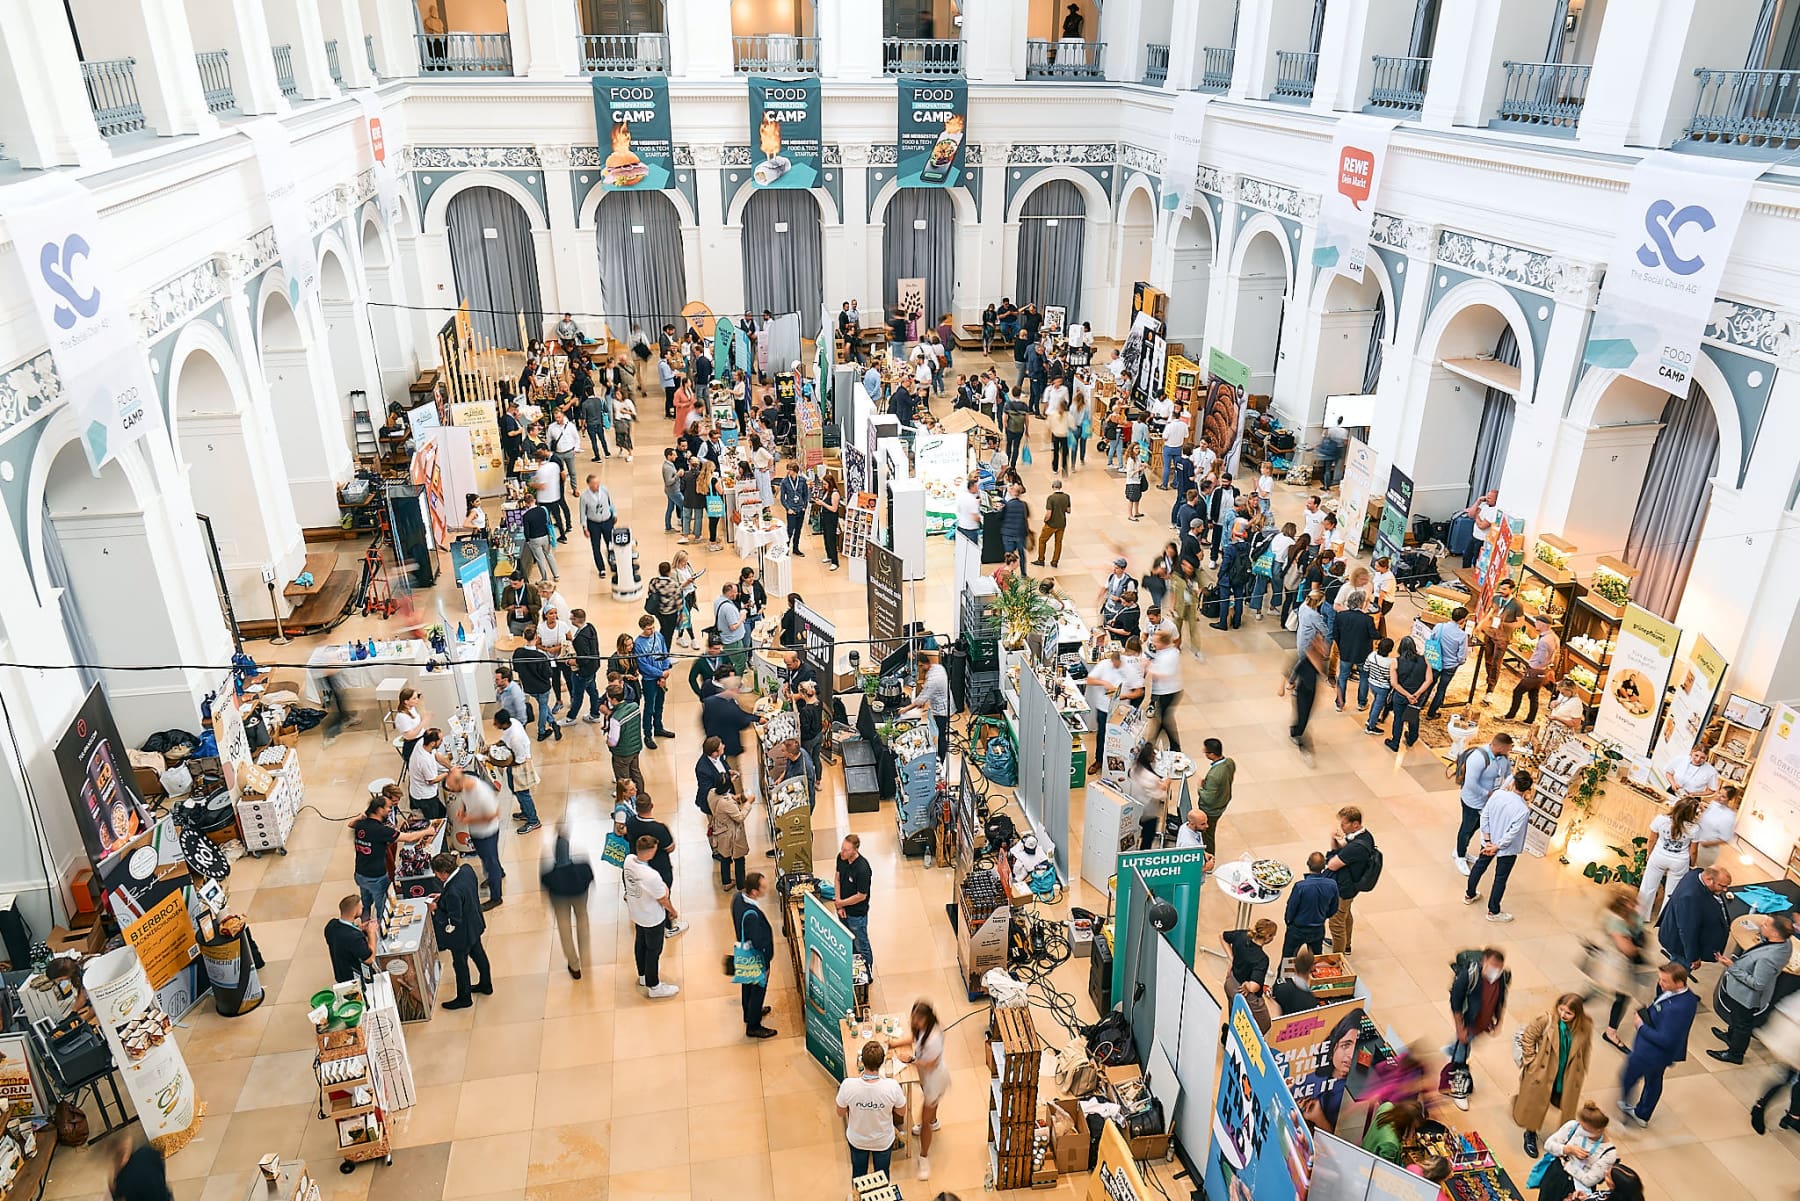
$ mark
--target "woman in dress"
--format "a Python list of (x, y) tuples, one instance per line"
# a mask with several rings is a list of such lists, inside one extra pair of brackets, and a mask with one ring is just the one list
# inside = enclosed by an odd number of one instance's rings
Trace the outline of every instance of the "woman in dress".
[(751, 465), (761, 503), (765, 509), (772, 507), (774, 498), (773, 493), (772, 472), (775, 459), (759, 432), (752, 432), (749, 439)]
[(1145, 456), (1135, 444), (1125, 449), (1125, 495), (1128, 502), (1128, 519), (1135, 522), (1141, 519), (1140, 503), (1145, 486)]
[(1534, 1157), (1539, 1153), (1537, 1132), (1549, 1107), (1556, 1105), (1564, 1122), (1575, 1120), (1592, 1047), (1593, 1027), (1579, 994), (1569, 993), (1560, 996), (1550, 1010), (1528, 1021), (1517, 1037), (1516, 1048), (1521, 1059), (1518, 1091), (1513, 1100), (1512, 1118), (1523, 1130), (1524, 1153)]
[(903, 1041), (895, 1040), (894, 1049), (910, 1048), (900, 1054), (901, 1060), (913, 1063), (919, 1073), (922, 1104), (919, 1123), (912, 1128), (912, 1133), (920, 1139), (917, 1179), (926, 1180), (930, 1175), (929, 1155), (934, 1133), (940, 1125), (937, 1115), (940, 1104), (950, 1085), (951, 1077), (945, 1058), (945, 1044), (941, 1025), (933, 1006), (921, 999), (912, 1006), (908, 1034)]
[(817, 507), (827, 569), (831, 571), (838, 571), (839, 533), (839, 523), (844, 510), (842, 493), (836, 474), (826, 474), (823, 499)]

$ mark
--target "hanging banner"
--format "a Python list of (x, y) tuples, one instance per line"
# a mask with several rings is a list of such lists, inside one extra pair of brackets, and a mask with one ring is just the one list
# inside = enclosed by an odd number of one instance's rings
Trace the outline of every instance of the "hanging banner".
[(1199, 201), (1199, 179), (1201, 144), (1205, 115), (1212, 95), (1195, 92), (1178, 93), (1173, 111), (1169, 146), (1166, 154), (1163, 184), (1162, 207), (1185, 220)]
[(915, 470), (924, 487), (926, 500), (926, 522), (929, 533), (947, 532), (954, 526), (957, 498), (966, 492), (968, 434), (960, 433), (921, 433), (915, 441)]
[(1204, 415), (1197, 440), (1214, 452), (1219, 462), (1224, 463), (1234, 475), (1237, 470), (1245, 407), (1243, 399), (1249, 378), (1249, 367), (1216, 348), (1208, 351), (1208, 378)]
[(748, 79), (752, 148), (752, 181), (757, 188), (812, 188), (821, 184), (823, 167), (822, 143), (821, 82), (817, 77), (787, 80), (753, 75)]
[(1649, 751), (1661, 702), (1671, 672), (1680, 632), (1676, 627), (1637, 605), (1627, 603), (1619, 631), (1614, 641), (1612, 657), (1593, 730), (1594, 739), (1614, 741), (1628, 757), (1643, 756)]
[(812, 668), (816, 676), (819, 695), (823, 703), (828, 707), (834, 694), (835, 668), (835, 624), (802, 602), (793, 606), (798, 622), (799, 647), (805, 663)]
[(1394, 125), (1394, 121), (1351, 114), (1338, 120), (1328, 165), (1330, 177), (1323, 189), (1312, 260), (1313, 266), (1362, 282), (1375, 211), (1374, 204)]
[(362, 110), (365, 132), (368, 139), (378, 201), (384, 222), (390, 232), (396, 230), (403, 215), (403, 206), (398, 179), (392, 161), (388, 158), (383, 121), (384, 109), (374, 90), (362, 89), (351, 92)]
[(1716, 295), (1751, 189), (1766, 165), (1656, 152), (1642, 159), (1634, 170), (1584, 353), (1586, 364), (1612, 369), (1679, 396), (1685, 394)]
[(1284, 1080), (1282, 1066), (1266, 1043), (1242, 996), (1233, 998), (1224, 1044), (1224, 1055), (1214, 1109), (1214, 1138), (1206, 1159), (1205, 1187), (1208, 1197), (1264, 1201), (1297, 1201), (1307, 1195), (1313, 1160), (1312, 1135)]
[(847, 927), (809, 891), (803, 900), (806, 979), (801, 983), (805, 1002), (805, 1039), (808, 1052), (837, 1080), (844, 1079), (844, 1047), (839, 1020), (855, 1016), (852, 937)]
[(1385, 556), (1397, 562), (1404, 545), (1410, 516), (1410, 508), (1414, 486), (1412, 478), (1396, 466), (1390, 470), (1382, 515), (1377, 528), (1375, 552), (1376, 558)]
[(1349, 438), (1345, 449), (1343, 477), (1340, 483), (1338, 515), (1338, 528), (1353, 552), (1360, 554), (1361, 540), (1366, 521), (1368, 504), (1374, 486), (1377, 458), (1371, 447), (1358, 439)]
[[(135, 776), (100, 684), (94, 685), (56, 748), (55, 756), (90, 863), (104, 881), (112, 872), (113, 858), (149, 828), (149, 819), (135, 784)], [(155, 852), (150, 852), (150, 866), (143, 874), (149, 875), (155, 864)]]
[(287, 280), (287, 296), (291, 307), (297, 311), (318, 294), (319, 265), (300, 182), (294, 166), (291, 145), (285, 128), (273, 118), (261, 118), (236, 128), (250, 140), (255, 151), (278, 250)]
[(1800, 712), (1793, 705), (1776, 705), (1756, 761), (1756, 765), (1746, 785), (1738, 831), (1746, 843), (1777, 862), (1785, 862), (1800, 835)]
[[(1143, 915), (1133, 913), (1132, 889), (1126, 887), (1127, 871), (1134, 871), (1154, 897), (1170, 902), (1177, 910), (1177, 923), (1165, 935), (1191, 969), (1195, 962), (1199, 908), (1205, 879), (1204, 866), (1206, 855), (1204, 846), (1119, 853), (1117, 860), (1118, 886), (1116, 929), (1129, 936), (1134, 929), (1133, 922), (1147, 920)], [(1128, 957), (1120, 953), (1114, 960), (1113, 997), (1125, 997), (1128, 984), (1125, 978)]]
[(1685, 656), (1674, 665), (1669, 696), (1657, 728), (1657, 736), (1651, 759), (1652, 768), (1665, 776), (1686, 762), (1698, 739), (1728, 668), (1726, 659), (1705, 637), (1695, 634)]
[(128, 945), (88, 961), (83, 975), (94, 1012), (149, 1141), (167, 1156), (186, 1144), (198, 1130), (202, 1111), (192, 1079), (175, 1040), (172, 1018), (159, 1005), (136, 951)]
[(59, 379), (62, 395), (72, 410), (89, 464), (96, 471), (161, 420), (154, 383), (131, 316), (131, 294), (113, 272), (109, 245), (93, 196), (65, 173), (49, 173), (0, 190), (0, 208)]
[(674, 160), (668, 81), (662, 74), (637, 76), (594, 76), (592, 86), (597, 134), (604, 157), (600, 182), (604, 190), (667, 190), (675, 187)]
[(967, 114), (967, 84), (963, 78), (919, 79), (900, 76), (898, 80), (898, 131), (896, 181), (898, 187), (953, 187), (962, 182), (965, 170), (965, 145)]

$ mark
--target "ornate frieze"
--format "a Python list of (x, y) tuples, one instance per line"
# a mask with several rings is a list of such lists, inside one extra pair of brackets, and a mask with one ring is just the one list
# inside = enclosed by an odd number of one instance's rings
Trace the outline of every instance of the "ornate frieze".
[(1507, 245), (1451, 230), (1443, 230), (1438, 236), (1437, 257), (1439, 262), (1457, 269), (1557, 295), (1566, 286), (1570, 273), (1580, 274), (1584, 270), (1580, 265), (1557, 259), (1548, 254)]
[(61, 385), (50, 354), (45, 352), (0, 374), (0, 430), (8, 429), (53, 406), (61, 400)]
[(411, 156), (410, 164), (413, 168), (438, 170), (455, 169), (519, 169), (540, 168), (544, 165), (537, 148), (532, 146), (487, 147), (477, 146), (410, 146)]
[(1707, 339), (1776, 358), (1783, 358), (1799, 348), (1796, 344), (1796, 325), (1800, 317), (1729, 300), (1717, 299), (1714, 303), (1705, 333)]
[(1163, 153), (1146, 149), (1135, 145), (1126, 143), (1118, 146), (1118, 162), (1124, 168), (1143, 172), (1152, 175), (1160, 176), (1165, 166), (1165, 157)]
[(134, 317), (144, 338), (151, 341), (217, 299), (223, 293), (223, 284), (217, 259), (209, 259), (154, 289), (134, 310)]
[(730, 144), (720, 147), (720, 165), (727, 168), (734, 167), (748, 168), (751, 164), (750, 147), (746, 144)]
[(897, 146), (892, 143), (875, 143), (868, 146), (867, 166), (893, 166), (897, 164)]
[(1251, 177), (1245, 176), (1239, 179), (1236, 196), (1239, 203), (1301, 221), (1307, 217), (1305, 198), (1296, 190)]
[(1011, 145), (1008, 162), (1015, 165), (1045, 166), (1055, 165), (1099, 166), (1112, 164), (1117, 158), (1117, 146), (1113, 143), (1072, 144), (1068, 143), (1016, 143)]

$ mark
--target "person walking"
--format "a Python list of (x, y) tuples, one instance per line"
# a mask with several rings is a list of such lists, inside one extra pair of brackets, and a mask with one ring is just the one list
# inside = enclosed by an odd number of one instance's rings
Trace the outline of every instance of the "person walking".
[(845, 1125), (853, 1179), (875, 1172), (888, 1173), (899, 1126), (905, 1120), (908, 1102), (900, 1085), (881, 1071), (887, 1053), (880, 1042), (870, 1041), (864, 1044), (858, 1057), (860, 1073), (843, 1081), (836, 1095), (837, 1113)]
[(601, 712), (606, 722), (606, 738), (615, 785), (627, 780), (633, 781), (640, 792), (647, 794), (647, 786), (639, 760), (646, 743), (642, 725), (641, 707), (638, 701), (627, 696), (623, 682), (615, 681), (609, 684)]
[(1628, 885), (1611, 886), (1608, 900), (1602, 915), (1600, 936), (1588, 946), (1583, 968), (1593, 987), (1588, 996), (1611, 996), (1608, 1020), (1601, 1039), (1623, 1054), (1630, 1050), (1618, 1037), (1618, 1028), (1636, 989), (1635, 972), (1642, 962), (1646, 931), (1637, 909), (1636, 894)]
[[(1618, 1109), (1627, 1122), (1638, 1127), (1648, 1126), (1662, 1094), (1664, 1071), (1687, 1058), (1689, 1033), (1700, 1001), (1690, 987), (1689, 971), (1679, 963), (1668, 963), (1659, 969), (1656, 995), (1648, 1005), (1640, 1009), (1633, 1019), (1638, 1030), (1622, 1071)], [(1642, 1085), (1635, 1103), (1627, 1099)]]
[(560, 741), (562, 732), (554, 717), (552, 698), (556, 670), (554, 662), (539, 645), (537, 625), (527, 626), (523, 634), (524, 644), (513, 651), (511, 658), (511, 669), (523, 692), (533, 701), (537, 710), (537, 740), (542, 741), (553, 736)]
[(1523, 1130), (1524, 1153), (1535, 1158), (1539, 1153), (1537, 1133), (1550, 1106), (1556, 1106), (1564, 1123), (1576, 1118), (1592, 1051), (1593, 1023), (1586, 1015), (1582, 997), (1573, 993), (1563, 993), (1549, 1010), (1532, 1019), (1520, 1031), (1516, 1047), (1520, 1070), (1518, 1089), (1512, 1103), (1512, 1120)]
[(852, 933), (854, 951), (862, 956), (872, 977), (875, 963), (868, 933), (869, 900), (872, 883), (872, 871), (868, 860), (860, 854), (861, 838), (852, 832), (842, 840), (836, 864), (836, 896), (833, 903), (838, 916)]
[(761, 901), (767, 890), (763, 872), (753, 872), (746, 875), (732, 900), (731, 909), (733, 925), (739, 946), (748, 946), (762, 962), (763, 977), (760, 982), (746, 981), (740, 984), (742, 1011), (747, 1037), (761, 1040), (776, 1037), (778, 1032), (764, 1024), (770, 1008), (765, 1002), (769, 976), (774, 958), (774, 944), (771, 924), (761, 908)]
[(518, 807), (513, 817), (523, 823), (518, 830), (519, 834), (531, 833), (541, 827), (532, 792), (540, 779), (539, 770), (535, 764), (530, 741), (521, 724), (506, 709), (497, 709), (493, 720), (500, 733), (500, 742), (506, 752), (506, 776), (508, 789), (513, 793)]
[(1202, 743), (1203, 755), (1208, 765), (1203, 775), (1193, 803), (1194, 808), (1204, 813), (1207, 819), (1203, 840), (1207, 852), (1217, 854), (1216, 842), (1219, 824), (1232, 800), (1237, 766), (1234, 760), (1225, 756), (1222, 741), (1215, 737), (1208, 737)]
[(1307, 750), (1306, 730), (1316, 698), (1317, 683), (1328, 653), (1329, 639), (1324, 617), (1319, 609), (1324, 600), (1322, 591), (1315, 589), (1310, 591), (1299, 615), (1296, 641), (1297, 651), (1293, 665), (1283, 679), (1277, 695), (1286, 695), (1291, 691), (1294, 698), (1294, 717), (1290, 729), (1290, 739), (1303, 750)]
[(569, 821), (565, 818), (558, 823), (550, 862), (541, 873), (540, 880), (549, 898), (568, 972), (574, 980), (582, 979), (584, 963), (591, 961), (593, 953), (588, 910), (588, 894), (594, 880), (594, 870), (586, 860), (575, 858), (571, 849)]
[(1756, 919), (1760, 941), (1735, 953), (1721, 979), (1715, 998), (1726, 1027), (1713, 1027), (1712, 1033), (1726, 1044), (1724, 1050), (1708, 1049), (1709, 1057), (1725, 1063), (1742, 1064), (1752, 1034), (1761, 1023), (1771, 1005), (1779, 976), (1791, 960), (1795, 925), (1789, 913), (1760, 914)]
[(939, 1129), (938, 1110), (951, 1082), (942, 1027), (934, 1007), (923, 999), (912, 1005), (906, 1034), (892, 1043), (897, 1057), (914, 1065), (920, 1080), (922, 1106), (919, 1123), (912, 1127), (912, 1133), (920, 1138), (917, 1178), (924, 1181), (930, 1177), (929, 1153), (934, 1133)]
[(497, 792), (480, 775), (452, 766), (445, 783), (446, 795), (460, 805), (460, 824), (468, 833), (475, 853), (481, 862), (489, 899), (481, 905), (485, 911), (503, 904), (505, 870), (500, 858), (501, 806)]
[(1780, 1065), (1780, 1071), (1750, 1109), (1750, 1124), (1758, 1135), (1766, 1133), (1765, 1113), (1767, 1106), (1784, 1087), (1789, 1090), (1788, 1105), (1778, 1124), (1783, 1128), (1800, 1133), (1800, 992), (1787, 996), (1773, 1006), (1767, 1019), (1757, 1032), (1757, 1036), (1773, 1059)]
[(751, 807), (750, 799), (728, 788), (715, 788), (710, 798), (709, 840), (712, 852), (719, 865), (721, 887), (727, 891), (744, 888), (746, 881), (746, 860), (749, 850), (746, 823)]
[(1351, 954), (1354, 925), (1353, 905), (1356, 897), (1373, 889), (1378, 881), (1382, 870), (1383, 858), (1371, 832), (1364, 828), (1362, 810), (1353, 804), (1337, 810), (1337, 828), (1331, 836), (1331, 853), (1326, 862), (1326, 871), (1337, 884), (1339, 905), (1326, 924), (1333, 951), (1346, 955)]
[(1472, 864), (1463, 900), (1465, 905), (1472, 905), (1478, 900), (1477, 889), (1489, 866), (1494, 866), (1494, 877), (1488, 903), (1487, 921), (1500, 923), (1511, 922), (1514, 917), (1501, 908), (1505, 887), (1519, 855), (1524, 849), (1529, 810), (1525, 797), (1532, 787), (1531, 773), (1521, 770), (1514, 773), (1508, 787), (1503, 787), (1492, 794), (1482, 811), (1480, 824), (1481, 848)]
[(1483, 950), (1466, 950), (1458, 953), (1453, 962), (1453, 978), (1449, 997), (1454, 1027), (1453, 1043), (1445, 1049), (1451, 1060), (1445, 1072), (1450, 1080), (1452, 1101), (1461, 1109), (1468, 1109), (1468, 1083), (1459, 1089), (1455, 1069), (1460, 1068), (1466, 1080), (1471, 1048), (1475, 1038), (1498, 1029), (1503, 1018), (1511, 977), (1505, 966), (1505, 954), (1500, 948), (1490, 947)]
[(1218, 620), (1213, 623), (1213, 629), (1222, 630), (1241, 628), (1243, 609), (1250, 592), (1253, 564), (1249, 539), (1249, 526), (1247, 521), (1238, 518), (1231, 523), (1231, 533), (1218, 566)]
[(1050, 494), (1046, 497), (1044, 518), (1038, 541), (1038, 555), (1033, 564), (1041, 567), (1046, 565), (1046, 555), (1050, 560), (1048, 567), (1059, 568), (1068, 519), (1068, 515), (1072, 509), (1072, 500), (1064, 490), (1062, 479), (1052, 479)]
[(1538, 1201), (1562, 1201), (1573, 1196), (1584, 1198), (1609, 1198), (1613, 1201), (1626, 1201), (1625, 1192), (1606, 1183), (1616, 1174), (1629, 1171), (1617, 1163), (1618, 1149), (1607, 1137), (1608, 1117), (1595, 1102), (1587, 1101), (1546, 1140), (1545, 1151), (1551, 1158), (1542, 1177), (1538, 1192)]
[(649, 999), (665, 999), (679, 993), (679, 985), (661, 981), (659, 967), (666, 934), (666, 923), (678, 921), (678, 914), (671, 901), (669, 887), (650, 862), (660, 850), (657, 838), (649, 833), (637, 838), (622, 867), (626, 907), (634, 927), (634, 958), (638, 985), (645, 989)]
[[(552, 546), (553, 523), (550, 510), (542, 501), (534, 501), (525, 511), (522, 517), (522, 531), (525, 543), (524, 567), (528, 570), (536, 568), (540, 581), (547, 577), (554, 581), (559, 579)], [(524, 579), (525, 575), (515, 572), (519, 579)]]
[(801, 538), (810, 501), (810, 494), (806, 480), (802, 477), (798, 462), (790, 461), (786, 468), (786, 473), (779, 486), (779, 497), (786, 515), (787, 533), (791, 555), (804, 558), (804, 553), (801, 549)]
[(1284, 915), (1286, 926), (1281, 953), (1281, 959), (1291, 958), (1299, 947), (1308, 947), (1316, 954), (1322, 952), (1327, 923), (1341, 905), (1337, 880), (1326, 874), (1327, 857), (1319, 852), (1313, 852), (1306, 861), (1306, 874), (1291, 887)]
[(1026, 577), (1025, 564), (1028, 553), (1030, 509), (1024, 499), (1024, 487), (1019, 484), (1012, 484), (1007, 489), (1007, 497), (1001, 508), (1001, 539), (1004, 550), (1018, 555), (1020, 577)]
[(1417, 743), (1422, 701), (1434, 682), (1434, 673), (1411, 636), (1400, 639), (1396, 661), (1391, 673), (1389, 705), (1395, 715), (1392, 734), (1384, 743), (1390, 750), (1400, 751), (1403, 732), (1409, 748)]
[(590, 474), (586, 478), (586, 487), (579, 496), (581, 518), (589, 537), (592, 556), (599, 581), (608, 578), (610, 561), (616, 574), (616, 553), (613, 548), (613, 534), (616, 527), (615, 509), (609, 491), (601, 484), (597, 475)]
[(1511, 735), (1501, 731), (1493, 737), (1487, 747), (1470, 748), (1460, 756), (1455, 766), (1456, 778), (1460, 785), (1461, 818), (1453, 851), (1453, 864), (1464, 876), (1471, 873), (1471, 864), (1466, 852), (1470, 840), (1480, 827), (1483, 811), (1490, 796), (1513, 774), (1510, 754), (1513, 743)]
[(605, 390), (595, 390), (581, 401), (581, 419), (589, 438), (592, 454), (591, 461), (598, 462), (610, 457), (610, 449), (607, 442), (606, 431), (612, 420), (612, 405), (610, 393)]
[(1150, 640), (1154, 648), (1147, 677), (1151, 714), (1143, 735), (1146, 746), (1153, 746), (1159, 733), (1166, 735), (1167, 748), (1172, 752), (1179, 752), (1181, 748), (1179, 732), (1174, 721), (1174, 713), (1182, 698), (1184, 683), (1180, 652), (1173, 635), (1166, 629), (1159, 629)]
[(1697, 797), (1687, 796), (1677, 801), (1668, 812), (1659, 814), (1650, 821), (1651, 845), (1647, 854), (1638, 896), (1639, 913), (1648, 922), (1656, 913), (1655, 903), (1659, 888), (1666, 884), (1666, 895), (1671, 896), (1691, 867), (1695, 851), (1694, 840), (1699, 831), (1698, 820), (1701, 803)]
[[(468, 1008), (473, 1004), (473, 994), (491, 995), (493, 991), (490, 964), (481, 940), (485, 929), (485, 920), (474, 869), (453, 853), (445, 852), (433, 856), (430, 863), (432, 873), (439, 883), (439, 892), (428, 900), (438, 946), (451, 954), (456, 989), (454, 998), (441, 1007), (451, 1011)], [(470, 969), (471, 962), (479, 974), (472, 983)]]
[[(593, 725), (600, 721), (600, 696), (597, 682), (603, 661), (600, 654), (597, 628), (587, 621), (585, 610), (577, 608), (570, 611), (571, 626), (570, 649), (572, 653), (569, 707), (564, 715), (567, 722), (571, 724), (579, 719)], [(581, 710), (584, 698), (589, 706), (587, 715), (583, 720)]]
[(1449, 620), (1438, 623), (1434, 628), (1429, 640), (1437, 645), (1439, 663), (1429, 705), (1424, 713), (1427, 719), (1436, 718), (1443, 704), (1452, 679), (1469, 656), (1469, 639), (1463, 623), (1468, 619), (1468, 609), (1460, 605), (1453, 608)]

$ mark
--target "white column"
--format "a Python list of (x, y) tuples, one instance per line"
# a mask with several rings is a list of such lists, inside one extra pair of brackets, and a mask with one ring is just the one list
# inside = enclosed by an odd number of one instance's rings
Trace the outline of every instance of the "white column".
[(1234, 71), (1231, 95), (1236, 98), (1264, 100), (1274, 93), (1277, 76), (1276, 52), (1280, 50), (1304, 50), (1310, 33), (1312, 14), (1312, 0), (1244, 0), (1240, 13), (1234, 60)]
[(506, 5), (515, 76), (536, 78), (566, 78), (581, 74), (580, 41), (581, 27), (574, 0), (506, 0)]
[(218, 128), (217, 119), (206, 109), (183, 0), (137, 0), (133, 3), (110, 0), (70, 0), (85, 60), (134, 58), (133, 80), (148, 126), (161, 136), (214, 133)]
[(1543, 62), (1557, 6), (1553, 0), (1464, 0), (1442, 6), (1432, 65), (1420, 122), (1427, 127), (1482, 126), (1497, 113), (1505, 84), (1504, 61)]
[(820, 38), (820, 69), (826, 81), (868, 81), (882, 78), (883, 14), (882, 5), (864, 0), (819, 0), (817, 8), (817, 31)]
[(1200, 81), (1201, 65), (1200, 47), (1201, 5), (1197, 3), (1176, 3), (1173, 10), (1169, 36), (1170, 58), (1166, 87), (1175, 92), (1190, 90)]
[(1006, 190), (1010, 144), (1001, 142), (982, 143), (983, 166), (980, 210), (981, 220), (975, 244), (978, 251), (970, 267), (959, 269), (958, 274), (969, 278), (974, 289), (977, 314), (989, 298), (1012, 294), (1016, 277), (1008, 252), (1016, 252), (1016, 227), (1009, 227), (998, 241), (988, 232), (1000, 227), (1006, 218)]
[(1564, 402), (1578, 382), (1588, 323), (1588, 306), (1597, 287), (1596, 269), (1569, 290), (1566, 303), (1533, 299), (1527, 303), (1534, 307), (1555, 306), (1536, 381), (1522, 380), (1522, 395), (1515, 395), (1513, 424), (1500, 491), (1501, 509), (1523, 520), (1527, 531), (1558, 531), (1545, 523), (1550, 493), (1560, 485), (1550, 473), (1563, 421)]
[(246, 116), (278, 114), (288, 111), (288, 101), (281, 93), (270, 49), (271, 37), (261, 0), (186, 0), (186, 8), (198, 51), (226, 50), (232, 87), (240, 113)]
[(1619, 6), (1601, 27), (1577, 139), (1595, 149), (1666, 145), (1680, 132), (1692, 114), (1699, 90), (1693, 72), (1698, 67), (1742, 68), (1759, 0), (1634, 0), (1630, 7)]
[(59, 6), (44, 5), (38, 0), (0, 0), (0, 139), (10, 157), (29, 170), (61, 166), (94, 166), (110, 161), (111, 151), (98, 131), (86, 92), (69, 24)]
[(966, 6), (963, 16), (963, 58), (966, 77), (973, 83), (1008, 83), (1023, 79), (1025, 72), (1025, 46), (1028, 28), (1028, 0), (987, 0), (982, 4)]
[(326, 57), (324, 28), (320, 18), (319, 0), (265, 0), (265, 12), (272, 44), (287, 44), (290, 48), (295, 82), (302, 99), (333, 99), (341, 93), (330, 76)]
[(1130, 83), (1140, 82), (1144, 72), (1147, 39), (1144, 34), (1146, 0), (1130, 3), (1113, 3), (1102, 8), (1100, 14), (1098, 40), (1106, 46), (1104, 64), (1105, 77), (1109, 80)]
[(373, 36), (378, 74), (384, 79), (416, 76), (419, 72), (416, 9), (406, 0), (364, 0), (364, 30)]
[(1376, 415), (1370, 433), (1370, 444), (1377, 456), (1377, 478), (1396, 463), (1410, 472), (1417, 443), (1417, 416), (1408, 421), (1408, 412), (1417, 413), (1429, 384), (1432, 360), (1419, 358), (1417, 351), (1426, 316), (1432, 266), (1438, 230), (1434, 225), (1407, 226), (1406, 288), (1393, 326), (1377, 389)]
[(876, 311), (869, 301), (880, 302), (883, 225), (869, 214), (868, 200), (872, 191), (879, 191), (881, 184), (869, 182), (867, 146), (847, 143), (841, 146), (842, 157), (841, 220), (845, 233), (843, 256), (845, 269), (840, 275), (841, 286), (838, 291), (826, 290), (825, 303), (830, 312), (837, 313), (843, 301), (855, 298), (860, 310)]
[(671, 49), (671, 75), (675, 78), (729, 79), (734, 73), (731, 10), (730, 0), (666, 0), (666, 18)]
[(374, 85), (375, 79), (370, 69), (364, 39), (365, 29), (361, 0), (319, 0), (321, 22), (325, 38), (337, 41), (338, 67), (346, 88), (364, 88)]

